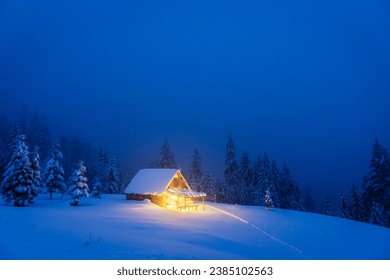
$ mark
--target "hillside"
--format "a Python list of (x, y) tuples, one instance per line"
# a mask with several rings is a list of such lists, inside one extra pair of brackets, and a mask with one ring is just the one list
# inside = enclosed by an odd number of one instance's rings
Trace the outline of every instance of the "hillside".
[(0, 208), (0, 259), (160, 259), (390, 259), (390, 229), (338, 218), (301, 212), (278, 209), (270, 212), (262, 207), (255, 207), (218, 204), (207, 204), (205, 211), (189, 212), (178, 212), (165, 210), (147, 201), (126, 201), (122, 195), (106, 195), (101, 199), (83, 199), (80, 207), (71, 207), (66, 200), (49, 200), (45, 197), (38, 198), (35, 205), (25, 208), (8, 207), (1, 201)]

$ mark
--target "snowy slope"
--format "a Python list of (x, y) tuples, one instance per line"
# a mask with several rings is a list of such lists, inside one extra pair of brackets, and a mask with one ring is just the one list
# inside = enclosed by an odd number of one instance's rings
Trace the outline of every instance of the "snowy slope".
[(277, 209), (269, 211), (261, 207), (249, 207), (219, 204), (208, 204), (205, 211), (189, 212), (176, 212), (163, 209), (147, 201), (138, 202), (125, 200), (123, 195), (107, 195), (100, 199), (82, 199), (80, 207), (69, 207), (70, 201), (62, 200), (51, 201), (46, 198), (37, 199), (35, 206), (16, 208), (0, 203), (0, 259), (190, 259), (390, 259), (390, 229), (347, 220), (315, 214)]

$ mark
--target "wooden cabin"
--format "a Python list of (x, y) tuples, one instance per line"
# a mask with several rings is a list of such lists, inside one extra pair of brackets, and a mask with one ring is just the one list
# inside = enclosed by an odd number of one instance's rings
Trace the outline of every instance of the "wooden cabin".
[(154, 203), (162, 207), (169, 209), (181, 211), (186, 211), (203, 209), (204, 211), (205, 193), (196, 192), (192, 190), (178, 169), (140, 169), (125, 190), (126, 198), (128, 200), (140, 200), (149, 199)]

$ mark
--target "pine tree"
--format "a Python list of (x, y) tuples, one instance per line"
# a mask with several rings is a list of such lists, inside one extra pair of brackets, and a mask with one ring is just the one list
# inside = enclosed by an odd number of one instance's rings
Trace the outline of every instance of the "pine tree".
[(11, 158), (6, 167), (6, 170), (4, 174), (4, 178), (1, 185), (1, 189), (2, 195), (7, 204), (13, 201), (14, 206), (26, 206), (33, 203), (33, 198), (37, 196), (37, 190), (34, 184), (34, 178), (33, 171), (31, 168), (31, 163), (29, 159), (29, 152), (24, 140), (26, 138), (23, 136), (19, 136), (19, 141), (14, 148)]
[(119, 176), (116, 161), (115, 159), (111, 159), (107, 170), (107, 176), (108, 186), (107, 193), (111, 194), (119, 192), (119, 188), (118, 190), (119, 184)]
[(236, 153), (232, 137), (229, 134), (226, 149), (225, 165), (224, 176), (226, 191), (225, 193), (226, 197), (226, 202), (235, 204), (239, 203), (238, 190), (239, 184), (238, 165), (236, 161)]
[(215, 193), (213, 180), (210, 172), (206, 172), (206, 173), (202, 179), (202, 187), (201, 191), (207, 194), (206, 199), (206, 200), (211, 202), (215, 202), (216, 198)]
[(292, 209), (297, 210), (301, 208), (301, 201), (299, 187), (297, 183), (293, 180), (291, 173), (286, 163), (284, 165), (281, 172), (280, 179), (280, 203), (282, 208), (287, 209)]
[(272, 210), (274, 206), (272, 198), (272, 196), (271, 192), (269, 188), (267, 188), (265, 192), (265, 197), (264, 199), (266, 208), (269, 210)]
[(274, 159), (271, 163), (270, 170), (270, 184), (271, 190), (273, 193), (273, 202), (275, 207), (280, 207), (281, 203), (280, 201), (281, 185), (281, 181), (280, 174), (277, 162)]
[(80, 161), (77, 169), (74, 171), (72, 176), (70, 180), (71, 184), (69, 188), (69, 194), (73, 197), (74, 201), (70, 204), (73, 206), (78, 206), (79, 204), (79, 198), (83, 196), (89, 197), (88, 196), (89, 189), (88, 187), (86, 173), (86, 168), (84, 165), (83, 161)]
[(94, 198), (101, 198), (103, 190), (103, 185), (101, 183), (99, 178), (96, 178), (95, 183), (94, 183), (91, 195)]
[(261, 185), (261, 179), (262, 173), (261, 169), (262, 164), (262, 160), (260, 156), (258, 156), (253, 166), (253, 180), (251, 192), (252, 200), (251, 204), (256, 206), (263, 205), (263, 200), (264, 194)]
[(38, 192), (42, 192), (41, 185), (42, 181), (41, 174), (40, 160), (39, 149), (36, 145), (35, 147), (31, 157), (31, 166), (33, 173), (34, 185)]
[(323, 213), (325, 215), (333, 216), (333, 212), (331, 204), (328, 196), (326, 196), (324, 204)]
[(225, 194), (226, 189), (224, 185), (224, 181), (222, 179), (218, 178), (215, 182), (214, 186), (215, 196), (215, 202), (220, 203), (225, 203), (226, 201), (226, 192)]
[(370, 214), (369, 223), (375, 225), (383, 226), (384, 225), (383, 218), (383, 212), (382, 207), (379, 203), (373, 202), (372, 206), (370, 210)]
[(363, 212), (363, 206), (360, 195), (358, 193), (356, 184), (355, 183), (352, 185), (351, 194), (351, 218), (354, 220), (359, 221), (363, 221), (363, 215), (362, 210)]
[(157, 164), (157, 167), (162, 168), (177, 168), (177, 163), (176, 165), (175, 157), (167, 141), (166, 140), (164, 144), (161, 148), (161, 153), (160, 151), (161, 158)]
[(0, 171), (2, 175), (3, 174), (9, 162), (10, 162), (16, 148), (20, 141), (24, 141), (22, 134), (20, 127), (18, 123), (14, 123), (14, 124), (8, 134), (8, 138), (5, 146), (2, 152)]
[(248, 152), (244, 152), (241, 159), (241, 163), (239, 171), (240, 184), (239, 193), (239, 203), (245, 205), (251, 204), (252, 201), (250, 193), (253, 180), (253, 173), (252, 169), (251, 162), (247, 153)]
[(337, 212), (337, 216), (341, 218), (345, 218), (349, 219), (351, 218), (350, 213), (349, 204), (343, 192), (341, 190), (339, 198), (339, 203)]
[[(366, 190), (367, 193), (364, 194), (366, 200), (372, 197), (373, 199), (370, 201), (374, 201), (379, 204), (379, 208), (383, 209), (383, 215), (385, 216), (381, 217), (385, 226), (390, 226), (390, 160), (389, 155), (386, 149), (381, 145), (377, 139), (375, 139), (373, 147), (372, 157), (370, 163), (369, 168), (370, 168), (368, 180)], [(371, 214), (370, 217), (371, 220)]]
[(308, 187), (307, 187), (305, 192), (304, 199), (304, 207), (306, 211), (310, 212), (314, 212), (314, 204), (310, 188)]
[(43, 181), (45, 189), (49, 192), (51, 200), (53, 193), (58, 192), (62, 193), (65, 191), (66, 187), (64, 176), (64, 170), (61, 163), (63, 156), (60, 150), (60, 146), (58, 142), (54, 144), (51, 159), (47, 162), (46, 167), (44, 172)]
[(202, 178), (201, 161), (199, 150), (195, 148), (193, 153), (191, 167), (189, 171), (188, 182), (192, 189), (199, 192), (202, 191), (201, 182)]

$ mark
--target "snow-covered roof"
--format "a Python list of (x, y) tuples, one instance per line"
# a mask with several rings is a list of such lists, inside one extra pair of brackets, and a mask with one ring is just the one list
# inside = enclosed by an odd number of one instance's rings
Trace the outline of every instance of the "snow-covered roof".
[(180, 170), (176, 169), (141, 169), (133, 178), (132, 180), (123, 193), (129, 194), (133, 193), (138, 194), (162, 194), (166, 189), (170, 183), (175, 177), (177, 174), (182, 177)]

